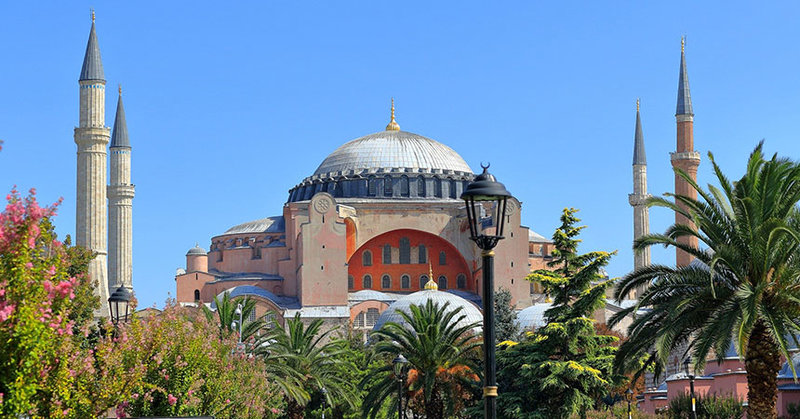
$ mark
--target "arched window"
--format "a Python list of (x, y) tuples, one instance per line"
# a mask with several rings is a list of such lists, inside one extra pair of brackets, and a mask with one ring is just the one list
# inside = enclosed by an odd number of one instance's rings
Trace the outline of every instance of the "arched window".
[(442, 196), (442, 181), (438, 177), (434, 177), (434, 196), (437, 197), (441, 198)]
[(389, 196), (389, 197), (393, 195), (393, 184), (391, 176), (387, 175), (384, 178), (384, 196)]
[(438, 285), (439, 289), (444, 290), (446, 290), (448, 286), (446, 276), (442, 275), (441, 275), (438, 280)]
[(401, 288), (406, 289), (410, 288), (410, 276), (408, 275), (402, 275), (401, 280)]
[(426, 275), (421, 275), (419, 281), (419, 287), (421, 290), (424, 289), (425, 286), (429, 280), (428, 276)]
[(362, 282), (364, 290), (365, 289), (371, 289), (372, 287), (372, 280), (371, 275), (367, 274), (368, 275), (364, 275)]
[(365, 266), (372, 266), (372, 255), (370, 251), (369, 250), (365, 250), (362, 255), (362, 265)]
[(446, 255), (445, 251), (441, 251), (439, 255), (439, 265), (446, 265)]
[(457, 277), (457, 288), (460, 289), (465, 289), (466, 287), (466, 276), (463, 274), (459, 274)]
[(366, 315), (366, 325), (367, 327), (372, 328), (377, 322), (380, 314), (378, 309), (376, 308), (368, 308)]
[(194, 289), (194, 301), (196, 302), (200, 301), (200, 291), (196, 289), (195, 291)]
[(352, 275), (348, 275), (348, 289), (350, 290), (354, 289), (354, 278)]
[(382, 278), (382, 288), (385, 289), (391, 289), (392, 286), (391, 281), (391, 277), (388, 275), (383, 275)]
[(421, 244), (420, 244), (418, 249), (419, 253), (419, 263), (422, 264), (426, 264), (427, 262), (427, 250), (425, 245)]
[(450, 198), (454, 199), (458, 198), (456, 192), (457, 194), (456, 187), (456, 181), (452, 179), (450, 179), (449, 184), (449, 192)]
[(400, 179), (400, 195), (404, 197), (406, 197), (410, 196), (409, 185), (409, 180), (407, 176), (403, 175)]
[(365, 312), (361, 311), (355, 318), (353, 323), (353, 327), (357, 329), (366, 327), (365, 326)]
[(423, 176), (418, 176), (417, 179), (417, 196), (422, 197), (426, 196), (426, 189), (425, 180)]
[(334, 194), (335, 197), (343, 197), (343, 182), (341, 181), (337, 181), (335, 185)]
[(389, 244), (385, 244), (383, 248), (383, 264), (391, 264), (391, 247)]
[(410, 264), (410, 242), (408, 238), (402, 237), (399, 241), (399, 264)]
[(376, 180), (375, 176), (369, 176), (368, 181), (368, 196), (376, 196)]

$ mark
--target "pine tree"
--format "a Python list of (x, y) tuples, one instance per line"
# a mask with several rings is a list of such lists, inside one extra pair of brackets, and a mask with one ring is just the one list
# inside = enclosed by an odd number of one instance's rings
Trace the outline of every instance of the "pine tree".
[(553, 259), (548, 265), (553, 271), (542, 270), (532, 273), (528, 279), (540, 281), (553, 299), (553, 306), (545, 313), (547, 325), (529, 334), (518, 344), (508, 344), (497, 354), (499, 386), (502, 390), (498, 399), (498, 408), (505, 418), (534, 418), (567, 417), (576, 414), (584, 416), (586, 411), (598, 406), (602, 397), (606, 395), (625, 378), (611, 373), (616, 349), (613, 345), (618, 339), (613, 336), (597, 334), (592, 314), (605, 303), (605, 291), (612, 283), (601, 274), (601, 269), (614, 253), (604, 252), (577, 253), (580, 232), (585, 226), (575, 226), (580, 220), (575, 215), (577, 209), (564, 209), (561, 218), (562, 224), (553, 235), (554, 246)]
[(509, 341), (513, 341), (518, 340), (520, 328), (517, 322), (516, 305), (511, 305), (511, 294), (509, 290), (502, 288), (495, 294), (495, 322), (496, 338), (498, 342)]

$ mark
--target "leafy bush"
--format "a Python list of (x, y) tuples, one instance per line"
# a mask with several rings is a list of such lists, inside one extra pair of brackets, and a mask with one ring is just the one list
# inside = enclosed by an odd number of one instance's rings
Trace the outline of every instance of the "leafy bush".
[[(742, 418), (745, 410), (742, 405), (742, 401), (736, 398), (728, 396), (721, 396), (714, 394), (698, 396), (696, 401), (697, 417), (700, 419), (735, 419)], [(687, 392), (670, 401), (668, 412), (669, 418), (674, 419), (681, 419), (690, 418), (691, 408), (691, 397)]]

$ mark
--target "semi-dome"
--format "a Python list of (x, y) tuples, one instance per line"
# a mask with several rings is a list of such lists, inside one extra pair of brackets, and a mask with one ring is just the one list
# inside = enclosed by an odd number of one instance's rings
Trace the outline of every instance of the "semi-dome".
[(379, 330), (382, 326), (388, 322), (394, 322), (400, 324), (405, 324), (404, 320), (398, 311), (400, 311), (410, 314), (410, 307), (412, 304), (417, 306), (424, 305), (430, 299), (440, 307), (449, 302), (448, 310), (454, 310), (459, 307), (463, 308), (456, 317), (465, 316), (457, 325), (463, 326), (478, 322), (482, 324), (482, 314), (475, 304), (455, 294), (445, 291), (440, 291), (436, 289), (426, 289), (402, 297), (390, 305), (379, 317), (372, 330)]
[(471, 173), (471, 169), (459, 154), (449, 147), (427, 137), (404, 131), (382, 131), (353, 140), (339, 147), (324, 160), (313, 174), (318, 175), (351, 171), (359, 172), (380, 169), (388, 170), (397, 169), (410, 169), (416, 171), (420, 169), (431, 171), (436, 170)]

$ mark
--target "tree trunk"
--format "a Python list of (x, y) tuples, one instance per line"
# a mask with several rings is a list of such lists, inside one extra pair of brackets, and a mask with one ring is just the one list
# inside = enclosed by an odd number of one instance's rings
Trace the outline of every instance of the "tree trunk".
[(748, 398), (747, 417), (751, 419), (773, 419), (777, 418), (776, 404), (777, 400), (777, 375), (780, 369), (780, 353), (774, 338), (770, 334), (765, 324), (759, 320), (755, 325), (749, 337), (745, 363), (748, 386)]

